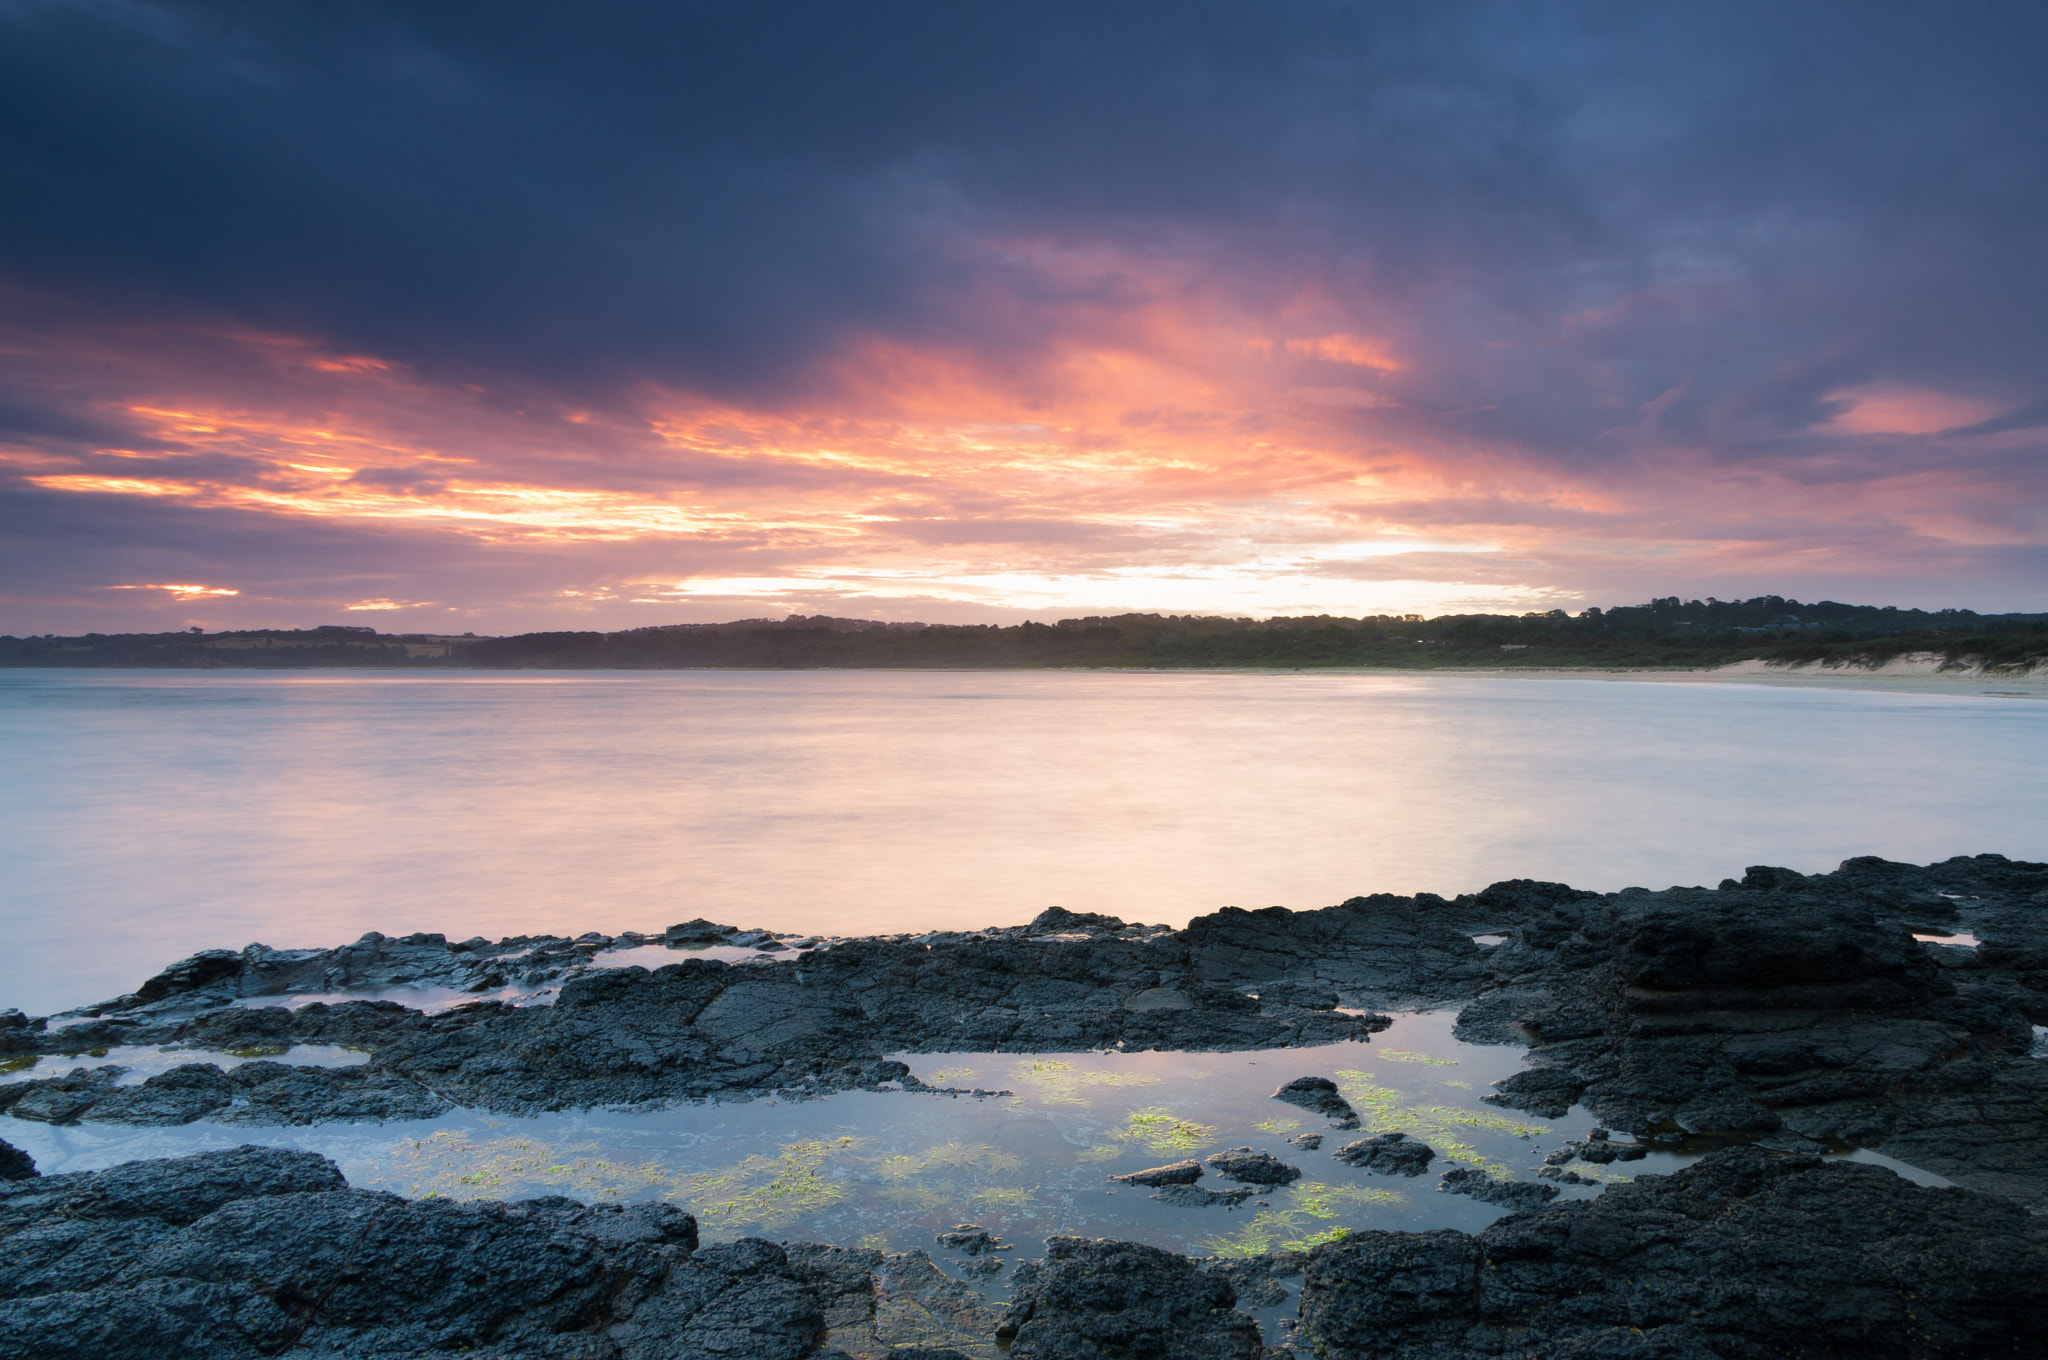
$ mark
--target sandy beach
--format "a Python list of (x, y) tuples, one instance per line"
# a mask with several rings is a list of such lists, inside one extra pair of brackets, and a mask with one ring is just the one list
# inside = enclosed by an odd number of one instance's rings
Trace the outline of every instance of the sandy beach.
[(1426, 669), (1371, 667), (1145, 669), (1144, 674), (1331, 674), (1390, 676), (1446, 675), (1696, 684), (1732, 683), (1797, 688), (1818, 688), (2030, 699), (2048, 698), (2048, 667), (2026, 672), (2006, 672), (1975, 667), (1950, 667), (1936, 654), (1914, 654), (1896, 658), (1878, 667), (1832, 666), (1816, 663), (1789, 666), (1754, 660), (1707, 668), (1446, 667)]

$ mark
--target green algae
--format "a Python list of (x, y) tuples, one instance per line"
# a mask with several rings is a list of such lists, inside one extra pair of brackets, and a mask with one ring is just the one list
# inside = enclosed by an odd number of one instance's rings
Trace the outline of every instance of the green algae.
[(847, 1199), (852, 1191), (846, 1181), (826, 1176), (827, 1161), (855, 1150), (862, 1141), (852, 1137), (788, 1142), (773, 1156), (751, 1156), (720, 1170), (674, 1178), (671, 1199), (684, 1200), (702, 1223), (721, 1230), (745, 1226), (771, 1230), (782, 1228), (804, 1215)]
[(1212, 1144), (1216, 1141), (1218, 1129), (1186, 1120), (1161, 1106), (1130, 1112), (1123, 1128), (1109, 1135), (1120, 1142), (1137, 1144), (1154, 1153), (1190, 1152)]
[(1159, 1078), (1142, 1074), (1079, 1070), (1072, 1063), (1057, 1059), (1037, 1058), (1017, 1065), (1011, 1072), (1010, 1081), (1016, 1085), (1030, 1088), (1042, 1104), (1087, 1106), (1092, 1103), (1082, 1092), (1085, 1087), (1132, 1087), (1158, 1084)]
[(1341, 1092), (1359, 1113), (1362, 1127), (1367, 1133), (1400, 1132), (1431, 1145), (1440, 1156), (1480, 1166), (1495, 1172), (1505, 1170), (1500, 1163), (1484, 1155), (1466, 1139), (1469, 1131), (1482, 1131), (1529, 1139), (1547, 1130), (1542, 1126), (1525, 1124), (1500, 1115), (1447, 1105), (1425, 1105), (1404, 1103), (1401, 1093), (1378, 1083), (1370, 1073), (1344, 1069), (1336, 1073)]
[(589, 1199), (618, 1199), (669, 1184), (669, 1169), (656, 1162), (631, 1162), (596, 1155), (597, 1144), (560, 1145), (525, 1136), (481, 1137), (445, 1129), (422, 1140), (404, 1140), (390, 1151), (393, 1171), (411, 1180), (406, 1193), (411, 1198), (469, 1198), (502, 1197), (505, 1191), (545, 1189)]

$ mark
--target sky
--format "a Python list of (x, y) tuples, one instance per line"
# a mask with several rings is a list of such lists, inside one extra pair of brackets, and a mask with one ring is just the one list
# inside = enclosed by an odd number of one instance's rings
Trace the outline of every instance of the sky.
[(1168, 3), (870, 0), (866, 3), (0, 0), (0, 633), (357, 624), (419, 633), (623, 627), (804, 613), (968, 623), (1141, 611), (1247, 615), (1508, 612), (1764, 593), (1905, 606), (2048, 611), (2048, 6), (1968, 3)]

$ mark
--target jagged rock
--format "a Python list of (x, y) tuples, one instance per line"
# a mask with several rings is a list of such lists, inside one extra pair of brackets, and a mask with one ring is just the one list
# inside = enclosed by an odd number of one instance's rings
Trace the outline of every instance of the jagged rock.
[(1122, 1175), (1112, 1175), (1109, 1179), (1135, 1185), (1154, 1187), (1191, 1184), (1203, 1175), (1203, 1167), (1201, 1163), (1192, 1159), (1182, 1161)]
[(1274, 1098), (1325, 1116), (1339, 1123), (1340, 1127), (1355, 1128), (1359, 1126), (1359, 1118), (1355, 1110), (1343, 1096), (1333, 1080), (1318, 1076), (1304, 1076), (1285, 1083), (1272, 1094)]
[(1259, 1192), (1250, 1187), (1236, 1187), (1217, 1190), (1187, 1184), (1171, 1184), (1149, 1198), (1181, 1207), (1207, 1207), (1217, 1205), (1236, 1206)]
[(1559, 1192), (1555, 1185), (1542, 1185), (1510, 1179), (1496, 1179), (1478, 1168), (1460, 1167), (1444, 1172), (1437, 1187), (1439, 1191), (1467, 1195), (1485, 1202), (1516, 1209), (1530, 1208), (1555, 1197)]
[(1318, 1133), (1305, 1133), (1289, 1138), (1289, 1142), (1305, 1151), (1317, 1151), (1324, 1140), (1325, 1135)]
[(1205, 1273), (1221, 1276), (1229, 1281), (1236, 1296), (1236, 1306), (1241, 1309), (1276, 1307), (1286, 1303), (1291, 1297), (1288, 1290), (1274, 1279), (1275, 1266), (1299, 1274), (1300, 1262), (1262, 1254), (1248, 1258), (1205, 1262), (1201, 1267)]
[(1515, 1355), (1536, 1360), (1599, 1357), (1681, 1360), (1797, 1354), (1820, 1360), (1874, 1360), (2032, 1353), (2048, 1323), (2048, 1225), (2010, 1202), (1969, 1192), (1920, 1188), (1880, 1168), (1744, 1149), (1719, 1152), (1680, 1172), (1611, 1187), (1600, 1197), (1509, 1216), (1478, 1234), (1357, 1232), (1311, 1253), (1301, 1298), (1301, 1328), (1316, 1354), (1355, 1360), (1472, 1360), (1502, 1354), (1495, 1337), (1513, 1335)]
[[(2048, 1201), (2048, 1082), (2025, 1054), (2048, 990), (2048, 867), (1980, 855), (1923, 867), (1858, 858), (1823, 876), (1759, 866), (1716, 891), (1681, 889), (1537, 902), (1490, 965), (1498, 985), (1460, 1012), (1463, 1037), (1531, 1040), (1533, 1068), (1500, 1083), (1493, 1101), (1556, 1119), (1578, 1102), (1639, 1137), (1693, 1133), (1870, 1144), (1966, 1184)], [(1924, 924), (1974, 931), (1985, 942), (1966, 971), (1943, 965), (1911, 933)]]
[(1212, 1154), (1205, 1161), (1221, 1175), (1256, 1185), (1284, 1185), (1299, 1179), (1302, 1174), (1300, 1169), (1284, 1163), (1270, 1154), (1243, 1147)]
[(42, 1218), (69, 1220), (156, 1220), (175, 1227), (191, 1224), (238, 1199), (338, 1190), (346, 1185), (337, 1167), (324, 1157), (285, 1149), (248, 1146), (175, 1158), (133, 1161), (102, 1171), (41, 1176), (0, 1186), (0, 1232), (14, 1232)]
[[(844, 941), (794, 960), (733, 966), (698, 957), (651, 971), (594, 965), (597, 950), (645, 935), (450, 941), (438, 935), (369, 936), (339, 949), (208, 951), (176, 964), (132, 994), (59, 1024), (0, 1014), (0, 1055), (71, 1055), (124, 1043), (235, 1051), (337, 1043), (371, 1052), (357, 1069), (250, 1064), (263, 1080), (230, 1073), (231, 1097), (205, 1072), (123, 1088), (112, 1070), (0, 1086), (0, 1106), (35, 1120), (294, 1122), (429, 1116), (455, 1104), (506, 1113), (875, 1086), (872, 1064), (897, 1051), (1251, 1050), (1355, 1040), (1386, 1024), (1383, 1017), (1318, 1010), (1332, 990), (1354, 1005), (1462, 999), (1461, 1036), (1531, 1044), (1531, 1066), (1488, 1098), (1555, 1119), (1579, 1103), (1639, 1139), (1699, 1132), (1868, 1144), (1961, 1182), (2048, 1203), (2048, 1066), (2031, 1057), (2034, 1024), (2048, 1024), (2048, 867), (1983, 854), (1920, 867), (1862, 857), (1815, 876), (1761, 868), (1720, 888), (1598, 895), (1517, 879), (1462, 899), (1373, 895), (1318, 912), (1222, 910), (1171, 933), (1073, 914), (977, 933)], [(236, 999), (418, 983), (468, 989), (518, 971), (560, 984), (553, 1007), (481, 1002), (432, 1016), (387, 1001), (243, 1008)], [(1981, 939), (1968, 969), (1939, 960), (1911, 935), (1929, 925)], [(1468, 938), (1477, 929), (1510, 936), (1482, 952)], [(1041, 944), (1032, 931), (1090, 938)], [(694, 922), (723, 940), (741, 933)]]
[(1025, 927), (1026, 934), (1034, 936), (1049, 934), (1115, 932), (1123, 930), (1127, 924), (1117, 917), (1091, 912), (1075, 912), (1056, 905), (1045, 909)]
[(1588, 1081), (1570, 1069), (1551, 1067), (1537, 1067), (1522, 1071), (1494, 1084), (1497, 1094), (1484, 1097), (1488, 1102), (1526, 1110), (1546, 1119), (1563, 1118), (1584, 1093)]
[(959, 1224), (954, 1231), (936, 1233), (936, 1240), (940, 1245), (961, 1251), (970, 1256), (979, 1256), (987, 1252), (1004, 1251), (1012, 1249), (987, 1231), (974, 1224)]
[(1424, 1172), (1435, 1155), (1434, 1149), (1423, 1143), (1410, 1140), (1402, 1132), (1391, 1132), (1356, 1141), (1338, 1150), (1334, 1155), (1349, 1165), (1378, 1173), (1417, 1176)]
[(1340, 999), (1335, 989), (1327, 984), (1310, 980), (1292, 979), (1281, 979), (1259, 985), (1258, 998), (1263, 1005), (1280, 1005), (1318, 1011), (1332, 1010), (1338, 1006)]
[(14, 1118), (53, 1124), (77, 1123), (95, 1104), (117, 1092), (116, 1083), (125, 1070), (116, 1066), (77, 1070), (58, 1077), (15, 1083), (0, 1088), (0, 1101)]
[(712, 922), (700, 917), (687, 922), (671, 926), (661, 936), (662, 942), (671, 945), (701, 944), (705, 945), (723, 943), (731, 937), (740, 933), (738, 928)]
[[(666, 1204), (586, 1206), (557, 1197), (515, 1203), (414, 1201), (346, 1188), (334, 1164), (314, 1155), (276, 1149), (239, 1149), (0, 1184), (0, 1354), (53, 1360), (251, 1357), (284, 1352), (347, 1357), (466, 1353), (508, 1360), (670, 1360), (675, 1357), (788, 1360), (841, 1354), (871, 1360), (911, 1347), (989, 1360), (996, 1317), (969, 1286), (946, 1277), (922, 1251), (897, 1255), (749, 1239), (698, 1249), (694, 1219)], [(834, 1350), (820, 1352), (830, 1326)]]
[(1235, 1310), (1236, 1294), (1227, 1277), (1198, 1269), (1189, 1259), (1136, 1243), (1055, 1237), (1047, 1240), (1048, 1255), (1041, 1268), (1028, 1279), (1018, 1271), (1016, 1298), (995, 1332), (1013, 1360), (1093, 1360), (1106, 1356), (1152, 1356), (1182, 1360), (1260, 1360), (1260, 1330), (1252, 1318)]
[(30, 1179), (39, 1176), (33, 1160), (28, 1153), (0, 1139), (0, 1181), (9, 1181)]
[(173, 1125), (187, 1123), (228, 1108), (238, 1088), (217, 1065), (192, 1062), (146, 1078), (139, 1086), (116, 1088), (92, 1104), (90, 1111), (96, 1121), (143, 1125)]
[(1556, 1181), (1562, 1184), (1573, 1185), (1597, 1185), (1600, 1181), (1582, 1175), (1557, 1164), (1550, 1164), (1538, 1168), (1535, 1174), (1538, 1178)]

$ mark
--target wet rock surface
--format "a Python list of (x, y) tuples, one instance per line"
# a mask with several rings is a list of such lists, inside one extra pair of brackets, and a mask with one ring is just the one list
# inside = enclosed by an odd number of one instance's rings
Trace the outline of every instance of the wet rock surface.
[(1260, 1191), (1250, 1186), (1230, 1187), (1216, 1189), (1184, 1184), (1167, 1185), (1149, 1198), (1182, 1207), (1237, 1206)]
[(1220, 1175), (1255, 1185), (1268, 1186), (1289, 1184), (1301, 1177), (1301, 1170), (1266, 1152), (1241, 1147), (1214, 1154), (1205, 1159), (1206, 1164)]
[(1426, 1171), (1436, 1152), (1426, 1144), (1408, 1139), (1403, 1132), (1389, 1132), (1353, 1142), (1338, 1150), (1334, 1155), (1346, 1164), (1378, 1173), (1415, 1177)]
[(1110, 1179), (1128, 1184), (1152, 1187), (1192, 1184), (1203, 1175), (1203, 1165), (1191, 1158), (1182, 1161), (1120, 1175), (1113, 1175)]
[(1237, 1294), (1228, 1275), (1200, 1269), (1190, 1259), (1136, 1243), (1056, 1237), (1047, 1240), (1047, 1260), (1019, 1284), (1017, 1296), (995, 1333), (1015, 1360), (1092, 1360), (1106, 1356), (1184, 1357), (1188, 1360), (1259, 1360), (1263, 1347), (1257, 1322), (1236, 1308)]
[(1360, 1360), (1452, 1360), (1464, 1356), (1725, 1358), (1794, 1355), (1823, 1359), (2013, 1355), (2037, 1352), (2048, 1308), (2048, 1223), (1999, 1197), (1916, 1186), (1880, 1168), (1744, 1148), (1717, 1153), (1678, 1173), (1610, 1187), (1602, 1197), (1508, 1216), (1475, 1236), (1449, 1230), (1418, 1234), (1357, 1232), (1310, 1254), (1301, 1295), (1301, 1327), (1317, 1355)]
[(38, 1175), (33, 1159), (24, 1151), (5, 1141), (0, 1141), (0, 1181), (12, 1181), (32, 1178)]
[(1336, 1122), (1340, 1128), (1359, 1128), (1359, 1116), (1329, 1077), (1305, 1076), (1286, 1083), (1274, 1092), (1274, 1098), (1324, 1116)]
[[(2048, 1024), (2048, 867), (1984, 854), (1921, 867), (1861, 857), (1824, 876), (1758, 866), (1716, 887), (1600, 894), (1516, 879), (1455, 899), (1371, 895), (1320, 911), (1224, 909), (1174, 931), (1054, 908), (1024, 927), (815, 943), (692, 920), (660, 936), (525, 937), (495, 942), (373, 936), (335, 950), (212, 950), (182, 961), (123, 998), (51, 1021), (0, 1013), (0, 1057), (80, 1053), (124, 1043), (277, 1054), (299, 1043), (365, 1050), (368, 1062), (343, 1069), (256, 1061), (227, 1073), (202, 1060), (129, 1087), (105, 1070), (0, 1084), (0, 1110), (41, 1122), (287, 1124), (432, 1116), (457, 1105), (513, 1114), (776, 1093), (785, 1097), (919, 1085), (891, 1052), (1282, 1049), (1364, 1037), (1383, 1025), (1371, 1007), (1458, 1003), (1461, 1038), (1528, 1045), (1531, 1068), (1499, 1084), (1497, 1103), (1556, 1118), (1577, 1103), (1637, 1140), (1762, 1139), (1793, 1149), (1864, 1144), (1960, 1182), (2048, 1207), (2048, 1063), (2031, 1056), (2034, 1024)], [(243, 1000), (421, 983), (475, 991), (530, 978), (560, 986), (551, 1005), (483, 1000), (436, 1014), (377, 999), (248, 1008)], [(690, 956), (651, 971), (592, 962), (611, 947), (788, 945), (735, 963)], [(1277, 1097), (1342, 1122), (1356, 1116), (1324, 1078), (1283, 1085)], [(1914, 932), (1978, 937), (1977, 949), (1920, 943)]]
[(954, 1230), (937, 1234), (936, 1239), (940, 1246), (960, 1251), (969, 1256), (980, 1256), (985, 1253), (1011, 1250), (1010, 1246), (977, 1225), (964, 1223), (956, 1226)]
[(1480, 1201), (1514, 1209), (1532, 1208), (1554, 1198), (1559, 1192), (1555, 1185), (1543, 1185), (1511, 1179), (1493, 1177), (1478, 1168), (1458, 1167), (1447, 1171), (1441, 1176), (1437, 1189), (1442, 1192), (1467, 1195)]
[(963, 1355), (990, 1357), (996, 1317), (973, 1290), (941, 1273), (923, 1252), (896, 1255), (750, 1239), (699, 1248), (695, 1220), (668, 1205), (584, 1205), (558, 1197), (517, 1203), (417, 1201), (346, 1188), (334, 1165), (309, 1153), (247, 1148), (7, 1184), (0, 1196), (0, 1354), (43, 1357), (240, 1357), (286, 1353), (353, 1357), (452, 1353), (496, 1357), (758, 1357), (779, 1360), (820, 1355), (829, 1328), (835, 1352), (858, 1358), (896, 1353), (904, 1345), (957, 1346)]
[[(1478, 897), (1522, 914), (1509, 940), (1488, 953), (1483, 989), (1460, 1013), (1461, 1037), (1529, 1041), (1532, 1068), (1500, 1084), (1496, 1102), (1553, 1117), (1580, 1101), (1621, 1131), (1677, 1143), (1696, 1135), (1726, 1135), (1805, 1147), (1866, 1145), (1965, 1184), (2048, 1206), (2048, 1064), (2029, 1056), (2033, 1026), (2048, 1015), (2048, 867), (1984, 855), (1919, 868), (1864, 857), (1818, 877), (1760, 866), (1711, 890), (1627, 891), (1602, 898), (1547, 884), (1499, 884)], [(1974, 952), (1927, 946), (1915, 933), (1973, 933), (1984, 943)]]
[[(882, 1056), (897, 1051), (1077, 1051), (1112, 1047), (1235, 1050), (1319, 1044), (1368, 1036), (1386, 1020), (1256, 1000), (1203, 980), (1186, 944), (1171, 932), (1067, 913), (1055, 920), (1005, 930), (840, 942), (784, 961), (690, 958), (658, 968), (589, 966), (563, 984), (551, 1006), (484, 1000), (433, 1015), (386, 1000), (315, 1001), (297, 1007), (237, 1005), (247, 995), (286, 995), (294, 979), (324, 988), (346, 979), (438, 978), (452, 986), (481, 944), (450, 945), (434, 935), (375, 941), (335, 951), (294, 951), (288, 967), (261, 946), (194, 956), (129, 996), (73, 1017), (0, 1029), (0, 1055), (78, 1053), (119, 1044), (281, 1052), (302, 1043), (368, 1050), (370, 1061), (352, 1069), (256, 1064), (225, 1074), (208, 1064), (153, 1078), (140, 1092), (94, 1074), (0, 1085), (0, 1108), (45, 1122), (173, 1123), (192, 1119), (275, 1124), (431, 1116), (456, 1105), (513, 1113), (775, 1093), (793, 1097), (900, 1082), (909, 1069)], [(581, 959), (616, 936), (568, 943)], [(1172, 1005), (1125, 1004), (1163, 991), (1173, 993)]]
[(1589, 1163), (1602, 1165), (1618, 1162), (1639, 1161), (1647, 1157), (1650, 1149), (1646, 1144), (1626, 1143), (1613, 1139), (1608, 1130), (1595, 1128), (1587, 1139), (1568, 1143), (1546, 1155), (1544, 1161), (1547, 1166), (1561, 1166), (1576, 1159)]
[(585, 1360), (924, 1356), (1050, 1360), (1126, 1356), (1273, 1360), (1248, 1310), (1273, 1310), (1291, 1301), (1281, 1281), (1301, 1278), (1294, 1354), (1332, 1360), (1636, 1357), (1732, 1360), (1796, 1354), (1821, 1359), (2034, 1354), (2048, 1321), (2048, 1221), (1997, 1195), (1917, 1186), (1881, 1168), (1743, 1146), (1713, 1154), (1680, 1172), (1610, 1187), (1602, 1197), (1512, 1213), (1479, 1233), (1358, 1231), (1308, 1252), (1203, 1262), (1131, 1242), (1049, 1238), (1044, 1259), (1017, 1266), (1015, 1302), (1002, 1314), (922, 1253), (749, 1240), (700, 1246), (691, 1216), (665, 1205), (587, 1205), (556, 1197), (515, 1203), (418, 1201), (347, 1188), (334, 1164), (312, 1154), (249, 1147), (0, 1184), (0, 1355), (51, 1358), (467, 1355)]

